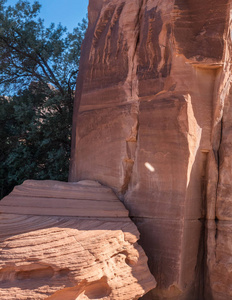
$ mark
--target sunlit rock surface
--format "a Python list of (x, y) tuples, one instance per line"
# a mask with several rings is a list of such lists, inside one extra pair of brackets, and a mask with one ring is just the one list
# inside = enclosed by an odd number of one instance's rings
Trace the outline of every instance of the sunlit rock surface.
[(147, 258), (143, 250), (137, 243), (139, 233), (136, 227), (128, 217), (128, 212), (112, 191), (112, 190), (92, 181), (82, 181), (78, 183), (65, 183), (53, 181), (26, 181), (23, 185), (16, 187), (12, 193), (0, 202), (0, 300), (19, 300), (23, 299), (32, 300), (42, 299), (61, 300), (111, 299), (126, 300), (137, 299), (157, 285), (147, 266)]
[(232, 159), (231, 60), (231, 0), (199, 0), (90, 0), (89, 9), (89, 26), (83, 47), (74, 112), (72, 156), (70, 180), (93, 179), (112, 187), (126, 205), (141, 234), (141, 243), (149, 258), (149, 266), (157, 281), (157, 288), (143, 298), (148, 300), (161, 299), (193, 300), (207, 299), (224, 300), (232, 298), (231, 258), (232, 254), (232, 212), (231, 208), (232, 196)]

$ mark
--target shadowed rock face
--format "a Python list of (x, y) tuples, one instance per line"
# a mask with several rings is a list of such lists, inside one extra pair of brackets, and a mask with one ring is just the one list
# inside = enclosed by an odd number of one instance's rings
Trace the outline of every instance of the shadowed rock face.
[(128, 216), (128, 212), (112, 191), (112, 190), (92, 181), (83, 181), (76, 183), (65, 183), (54, 181), (26, 181), (23, 185), (16, 187), (12, 193), (0, 202), (0, 300), (22, 300), (20, 299), (35, 300), (43, 299), (58, 300), (68, 300), (109, 299), (128, 300), (137, 299), (156, 286), (156, 281), (149, 271), (147, 264), (147, 258), (141, 247), (137, 243), (139, 232)]
[(89, 26), (83, 48), (74, 113), (73, 138), (70, 180), (93, 179), (113, 188), (124, 202), (141, 233), (141, 243), (149, 258), (149, 266), (157, 281), (157, 288), (143, 299), (180, 299), (193, 300), (208, 299), (223, 300), (232, 297), (231, 283), (230, 258), (232, 254), (231, 242), (232, 214), (230, 207), (232, 191), (231, 182), (231, 121), (231, 27), (231, 1), (227, 0), (151, 0), (89, 0)]

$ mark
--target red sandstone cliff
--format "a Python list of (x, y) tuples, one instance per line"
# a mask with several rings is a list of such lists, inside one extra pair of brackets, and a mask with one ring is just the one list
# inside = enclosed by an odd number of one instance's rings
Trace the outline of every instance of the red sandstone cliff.
[(231, 0), (220, 0), (90, 0), (89, 9), (89, 27), (82, 51), (82, 55), (75, 106), (72, 154), (70, 180), (93, 179), (113, 188), (121, 198), (129, 210), (131, 216), (141, 232), (141, 242), (149, 258), (150, 269), (157, 280), (159, 286), (144, 299), (229, 300), (232, 296), (231, 254), (232, 226), (232, 189), (231, 180), (232, 166), (231, 151), (232, 133), (231, 46)]

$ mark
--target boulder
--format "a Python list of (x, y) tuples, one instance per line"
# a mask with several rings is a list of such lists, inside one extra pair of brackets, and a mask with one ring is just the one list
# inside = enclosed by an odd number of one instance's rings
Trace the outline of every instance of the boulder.
[(109, 299), (128, 300), (137, 299), (157, 285), (147, 266), (147, 258), (141, 247), (137, 243), (139, 232), (128, 216), (128, 212), (112, 191), (96, 182), (90, 181), (83, 181), (76, 183), (68, 183), (53, 181), (34, 181), (28, 180), (20, 186), (16, 187), (12, 193), (0, 202), (0, 300), (27, 299), (27, 300), (48, 299), (60, 300)]

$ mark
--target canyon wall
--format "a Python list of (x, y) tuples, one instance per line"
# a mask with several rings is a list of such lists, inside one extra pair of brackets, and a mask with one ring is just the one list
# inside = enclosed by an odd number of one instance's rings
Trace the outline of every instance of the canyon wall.
[(232, 210), (230, 206), (232, 199), (231, 175), (232, 171), (231, 154), (232, 137), (231, 40), (231, 0), (89, 0), (89, 26), (83, 46), (74, 111), (72, 150), (70, 174), (70, 182), (86, 179), (96, 180), (112, 188), (130, 211), (130, 216), (141, 232), (141, 244), (149, 258), (149, 266), (157, 281), (157, 287), (142, 299), (226, 300), (232, 298), (232, 275), (231, 270)]

